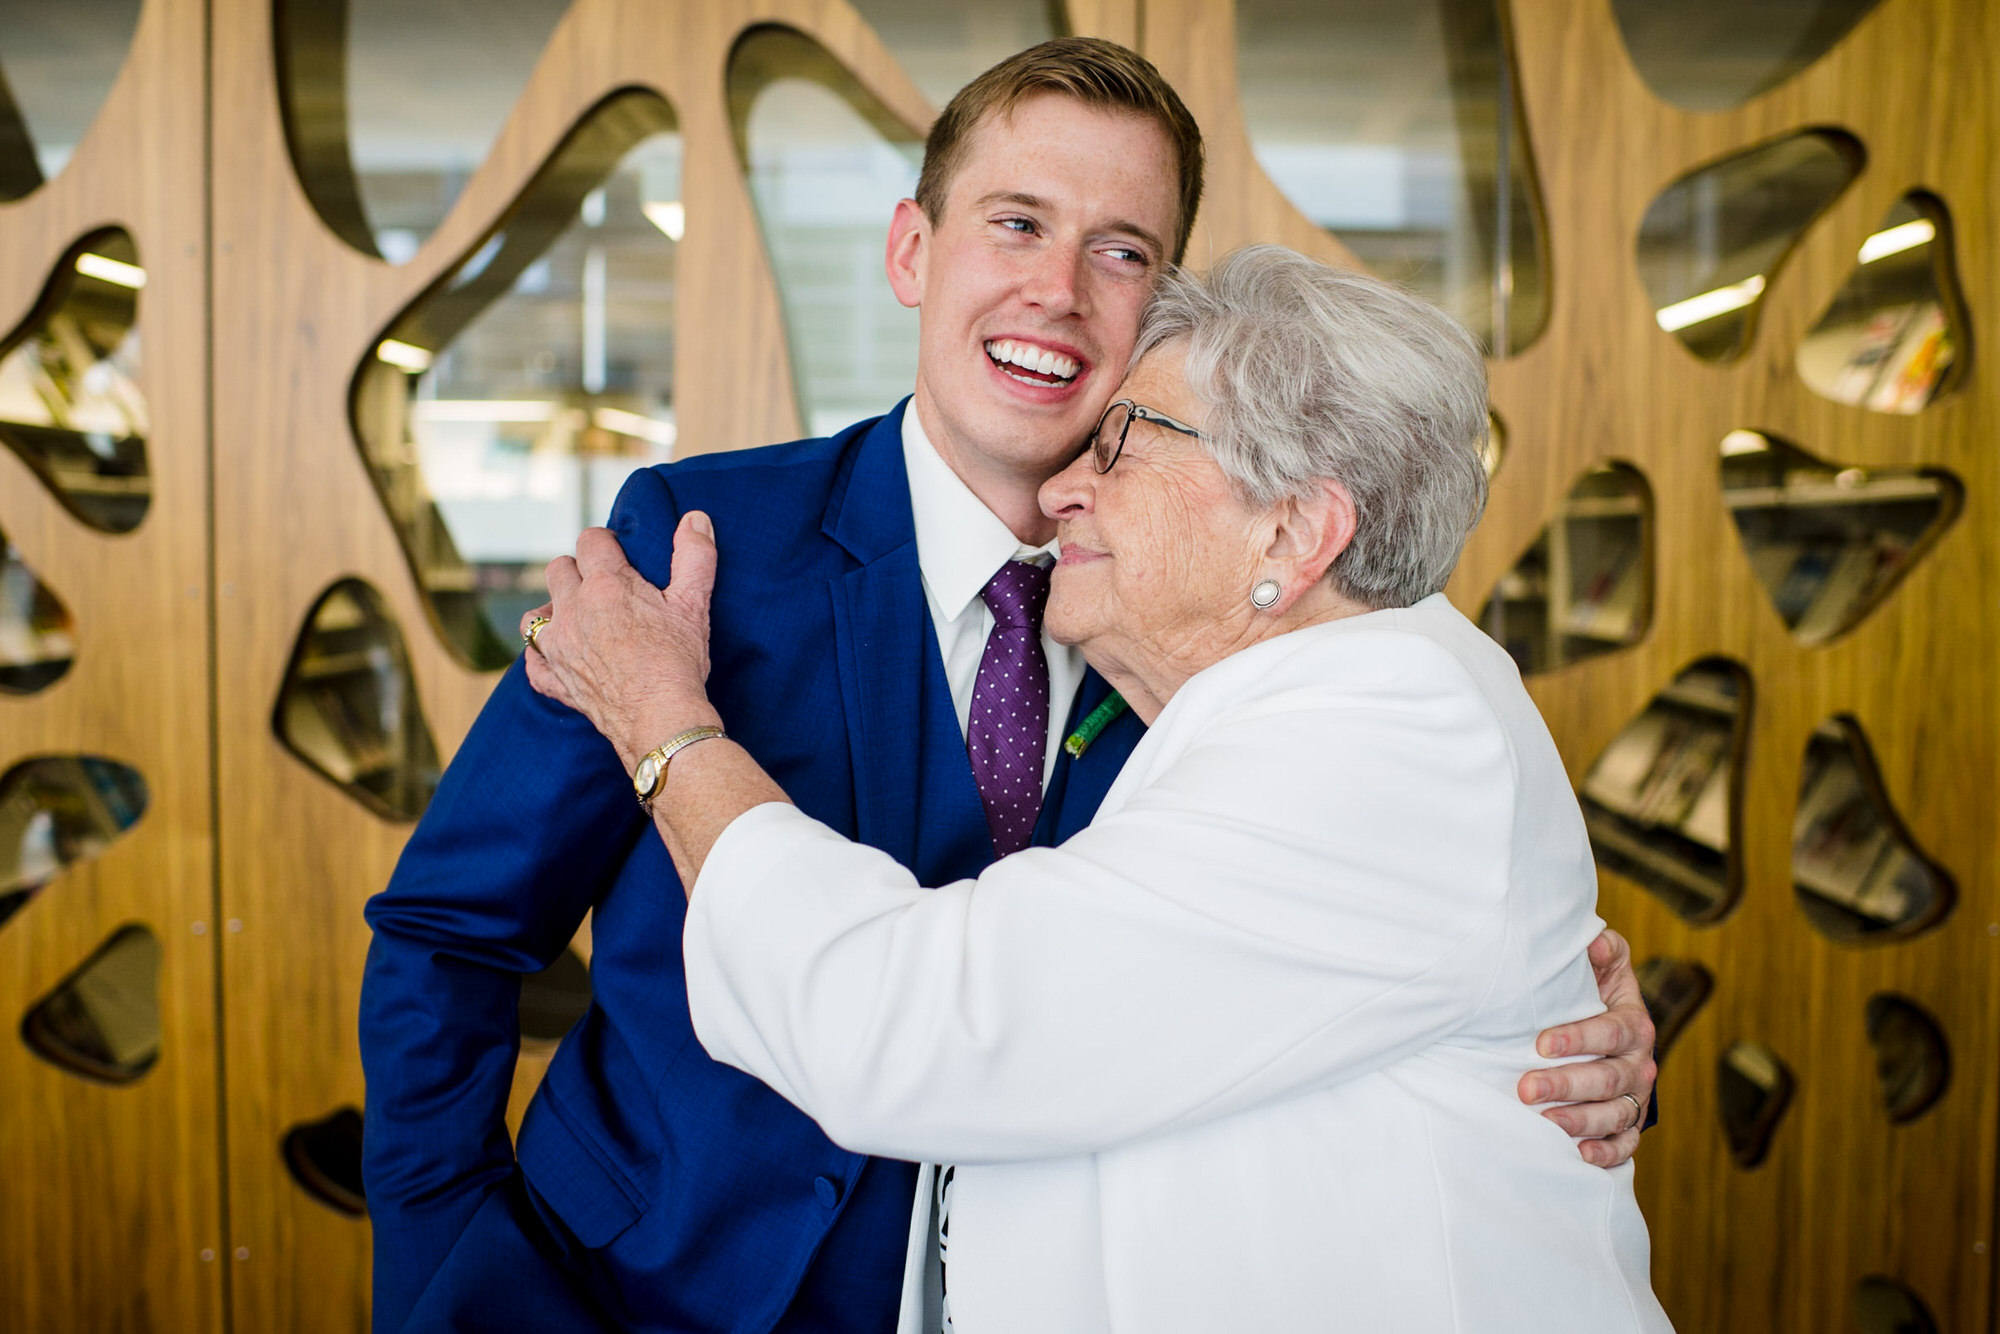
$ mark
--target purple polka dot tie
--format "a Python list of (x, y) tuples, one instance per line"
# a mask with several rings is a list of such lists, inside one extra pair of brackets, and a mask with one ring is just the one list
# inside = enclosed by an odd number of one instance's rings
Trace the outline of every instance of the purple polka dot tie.
[(1029, 846), (1039, 812), (1049, 716), (1049, 670), (1040, 632), (1050, 586), (1049, 568), (1011, 559), (985, 586), (981, 594), (996, 623), (987, 640), (976, 679), (967, 726), (968, 753), (997, 855), (1004, 856)]

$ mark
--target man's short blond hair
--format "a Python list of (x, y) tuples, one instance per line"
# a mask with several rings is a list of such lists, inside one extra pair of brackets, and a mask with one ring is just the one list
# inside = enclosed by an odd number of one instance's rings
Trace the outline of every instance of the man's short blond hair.
[(930, 130), (915, 198), (933, 225), (941, 219), (949, 190), (968, 153), (973, 132), (988, 116), (1008, 114), (1025, 99), (1045, 93), (1067, 96), (1093, 108), (1136, 115), (1156, 122), (1167, 137), (1178, 171), (1179, 212), (1169, 258), (1178, 265), (1184, 255), (1203, 189), (1203, 145), (1199, 127), (1181, 100), (1152, 63), (1124, 46), (1097, 38), (1072, 37), (1051, 40), (1017, 53), (981, 74), (951, 99)]

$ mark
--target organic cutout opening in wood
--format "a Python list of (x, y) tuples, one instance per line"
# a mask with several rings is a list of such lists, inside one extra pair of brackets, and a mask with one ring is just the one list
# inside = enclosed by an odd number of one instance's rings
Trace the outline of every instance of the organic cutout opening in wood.
[(26, 906), (36, 894), (68, 868), (100, 855), (143, 816), (149, 800), (146, 784), (137, 770), (104, 758), (82, 755), (57, 755), (27, 759), (0, 775), (0, 925)]
[(876, 415), (908, 393), (916, 374), (918, 327), (916, 312), (901, 307), (883, 275), (883, 238), (898, 200), (915, 192), (923, 138), (896, 116), (828, 51), (794, 29), (764, 25), (748, 32), (732, 51), (727, 86), (735, 140), (781, 306), (799, 416), (812, 435), (830, 434), (856, 420)]
[(1541, 201), (1505, 28), (1504, 7), (1493, 0), (1449, 0), (1393, 5), (1347, 1), (1307, 5), (1291, 0), (1235, 0), (1236, 71), (1244, 124), (1258, 164), (1294, 207), (1349, 248), (1370, 270), (1409, 286), (1459, 319), (1498, 358), (1525, 349), (1547, 321), (1548, 289)]
[(1860, 944), (1907, 939), (1938, 925), (1951, 910), (1957, 896), (1953, 877), (1919, 850), (1895, 812), (1862, 729), (1853, 718), (1837, 716), (1816, 730), (1807, 745), (1794, 824), (1792, 870), (1797, 902), (1809, 922), (1824, 935), (1841, 943)]
[(1738, 0), (1680, 0), (1664, 5), (1655, 0), (1614, 0), (1612, 5), (1629, 58), (1656, 97), (1692, 111), (1717, 111), (1734, 107), (1785, 82), (1821, 58), (1881, 2), (1877, 0), (1813, 0), (1809, 3), (1745, 6)]
[(1503, 420), (1495, 413), (1489, 410), (1488, 419), (1489, 431), (1481, 452), (1481, 461), (1489, 483), (1497, 475), (1506, 457), (1507, 441), (1507, 429)]
[(1910, 998), (1889, 993), (1879, 993), (1869, 999), (1865, 1011), (1865, 1030), (1875, 1053), (1876, 1069), (1885, 1111), (1892, 1122), (1902, 1124), (1919, 1117), (1942, 1097), (1950, 1080), (1949, 1047), (1940, 1023), (1923, 1007)]
[(74, 658), (73, 623), (68, 610), (54, 592), (37, 577), (20, 551), (0, 532), (0, 694), (30, 694), (48, 687), (67, 672)]
[(26, 1013), (21, 1025), (21, 1038), (34, 1053), (69, 1074), (109, 1084), (128, 1084), (140, 1078), (156, 1063), (161, 1045), (158, 976), (161, 958), (160, 941), (148, 927), (134, 924), (121, 927), (84, 963)]
[(1938, 1334), (1939, 1325), (1913, 1290), (1895, 1279), (1877, 1275), (1863, 1278), (1857, 1285), (1854, 1303), (1856, 1327), (1862, 1334)]
[(571, 0), (516, 0), (480, 12), (449, 5), (412, 5), (399, 0), (273, 0), (274, 53), (281, 117), (292, 162), (303, 191), (327, 227), (356, 250), (400, 264), (409, 260), (449, 213), (476, 168), (483, 162)]
[(1791, 1101), (1796, 1082), (1789, 1068), (1770, 1048), (1755, 1042), (1737, 1041), (1724, 1051), (1718, 1060), (1718, 1103), (1723, 1129), (1732, 1159), (1743, 1169), (1757, 1167), (1767, 1155), (1774, 1136)]
[(307, 1194), (343, 1215), (359, 1218), (367, 1215), (362, 1171), (362, 1116), (356, 1108), (342, 1106), (321, 1119), (297, 1123), (281, 1139), (281, 1153), (289, 1174)]
[(1547, 671), (1640, 642), (1650, 624), (1653, 599), (1652, 492), (1643, 474), (1627, 464), (1611, 464), (1586, 472), (1573, 487), (1557, 515), (1495, 587), (1481, 616), (1483, 628), (1513, 656), (1524, 675)]
[(1957, 275), (1949, 217), (1942, 202), (1929, 193), (1914, 192), (1897, 203), (1859, 249), (1855, 271), (1797, 350), (1796, 363), (1800, 378), (1815, 391), (1837, 401), (1885, 413), (1915, 414), (1954, 387), (1967, 368), (1959, 350), (1967, 346), (1967, 320)]
[(1742, 893), (1737, 831), (1740, 827), (1741, 777), (1750, 711), (1751, 682), (1744, 666), (1724, 658), (1707, 658), (1682, 671), (1602, 752), (1582, 782), (1581, 802), (1597, 863), (1645, 887), (1691, 924), (1704, 925), (1719, 921), (1735, 904)]
[[(61, 172), (108, 96), (124, 64), (139, 17), (142, 0), (94, 0), (85, 11), (70, 7), (25, 6), (7, 13), (5, 46), (0, 46), (0, 201), (24, 198)], [(74, 30), (88, 28), (88, 39)]]
[(64, 253), (26, 320), (0, 343), (0, 442), (13, 449), (71, 514), (100, 531), (122, 533), (136, 528), (147, 512), (152, 491), (147, 457), (148, 415), (138, 384), (140, 345), (137, 327), (138, 298), (147, 278), (130, 235), (120, 229), (108, 229), (87, 236)]
[(1926, 556), (1963, 507), (1964, 487), (1954, 475), (1937, 468), (1866, 469), (1825, 462), (1782, 440), (1754, 431), (1737, 429), (1721, 441), (1720, 466), (1724, 498), (1752, 567), (1779, 615), (1800, 643), (1811, 646), (1826, 644), (1854, 627), (1884, 602), (1900, 580)]
[(1730, 359), (1748, 345), (1764, 292), (1807, 227), (1839, 197), (1858, 174), (1866, 157), (1858, 140), (1842, 132), (1821, 129), (1791, 134), (1703, 166), (1668, 185), (1645, 213), (1637, 240), (1637, 266), (1660, 328), (1678, 338), (1694, 355), (1711, 360)]
[(588, 966), (574, 948), (566, 948), (548, 968), (522, 976), (519, 1009), (519, 1024), (523, 1041), (552, 1044), (559, 1041), (589, 1008), (592, 994)]
[(355, 434), (436, 629), (455, 657), (478, 670), (503, 668), (522, 648), (517, 626), (522, 613), (546, 600), (545, 565), (570, 551), (581, 529), (605, 523), (618, 488), (634, 469), (669, 460), (673, 444), (674, 299), (677, 245), (686, 221), (680, 194), (681, 145), (670, 106), (652, 92), (624, 92), (607, 99), (580, 121), (527, 186), (496, 229), (392, 322), (355, 374), (350, 407)]
[(369, 584), (355, 578), (336, 582), (315, 604), (296, 643), (274, 713), (273, 728), (287, 750), (374, 812), (392, 820), (416, 820), (437, 786), (441, 768), (438, 752), (421, 708), (402, 633), (383, 599)]
[(1643, 998), (1656, 1029), (1655, 1056), (1661, 1062), (1687, 1025), (1707, 1001), (1713, 990), (1713, 978), (1709, 970), (1697, 961), (1657, 955), (1639, 964), (1636, 971)]

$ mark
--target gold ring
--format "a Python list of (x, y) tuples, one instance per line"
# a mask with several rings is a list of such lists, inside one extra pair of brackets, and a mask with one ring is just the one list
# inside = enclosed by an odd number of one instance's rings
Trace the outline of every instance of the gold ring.
[(531, 620), (522, 635), (523, 643), (529, 648), (539, 653), (538, 636), (543, 629), (551, 623), (551, 618), (544, 616), (537, 616)]

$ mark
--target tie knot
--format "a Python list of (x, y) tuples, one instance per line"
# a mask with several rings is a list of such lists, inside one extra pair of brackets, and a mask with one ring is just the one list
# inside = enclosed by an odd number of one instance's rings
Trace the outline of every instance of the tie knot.
[(982, 589), (981, 596), (995, 618), (996, 627), (1028, 629), (1039, 631), (1050, 589), (1050, 571), (1048, 567), (1026, 561), (1008, 560)]

